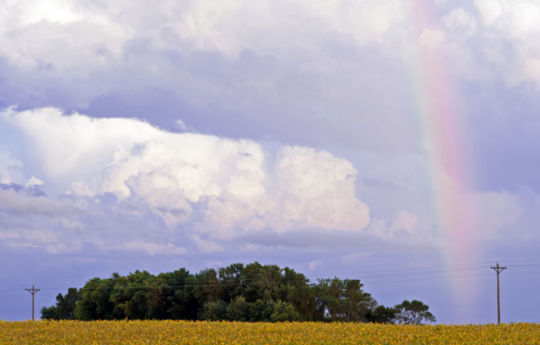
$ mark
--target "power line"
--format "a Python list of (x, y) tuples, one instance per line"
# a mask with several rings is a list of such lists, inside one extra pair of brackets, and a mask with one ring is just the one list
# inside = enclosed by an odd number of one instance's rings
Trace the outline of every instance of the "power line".
[[(363, 284), (372, 285), (386, 284), (432, 280), (445, 280), (460, 277), (469, 277), (472, 272), (480, 270), (485, 268), (477, 263), (471, 264), (413, 267), (406, 269), (408, 272), (394, 273), (389, 273), (395, 270), (388, 269), (385, 273), (378, 271), (365, 271), (349, 272), (357, 277), (346, 278), (347, 279), (360, 279)], [(128, 281), (119, 281), (112, 284), (121, 286), (125, 289), (153, 289), (157, 288), (174, 289), (179, 288), (209, 286), (207, 287), (218, 286), (225, 287), (229, 286), (242, 285), (259, 279), (259, 277), (238, 279), (239, 280), (221, 281), (217, 276), (218, 282), (214, 283), (193, 283), (148, 285), (139, 282), (131, 283)], [(72, 284), (50, 285), (42, 284), (41, 289), (36, 289), (36, 291), (45, 290), (61, 290), (81, 284), (79, 283)], [(540, 265), (516, 264), (508, 267), (540, 267)], [(1, 290), (15, 289), (20, 288), (15, 286), (11, 287), (5, 285), (0, 287)], [(103, 287), (83, 287), (87, 291), (92, 291), (98, 289), (103, 289)], [(268, 285), (275, 285), (284, 284), (284, 282), (267, 282), (261, 284)], [(329, 279), (327, 278), (309, 279), (314, 283), (320, 279)], [(104, 278), (101, 280), (114, 279), (112, 278)], [(383, 279), (391, 277), (390, 279)], [(32, 289), (25, 289), (29, 291)]]
[[(120, 281), (110, 281), (111, 285), (106, 287), (100, 286), (91, 287), (87, 285), (80, 289), (87, 291), (106, 290), (110, 288), (121, 287), (122, 289), (133, 290), (160, 289), (173, 289), (205, 287), (228, 287), (239, 286), (253, 282), (258, 280), (258, 277), (253, 279), (241, 279), (238, 281), (223, 281), (215, 283), (194, 283), (172, 284), (168, 284), (148, 285), (140, 282), (132, 283)], [(377, 285), (391, 283), (414, 282), (436, 280), (445, 280), (460, 277), (464, 277), (477, 276), (477, 273), (473, 274), (465, 270), (456, 270), (452, 271), (422, 272), (418, 274), (416, 278), (395, 277), (398, 279), (388, 279), (378, 280), (380, 279), (368, 280), (360, 279), (363, 285)], [(41, 290), (61, 290), (78, 284), (70, 285), (42, 286)], [(275, 286), (295, 282), (271, 281), (260, 282), (261, 285), (271, 286)], [(379, 278), (389, 277), (389, 275), (379, 276)], [(440, 275), (445, 274), (444, 277)], [(328, 278), (331, 280), (334, 278)], [(316, 284), (314, 281), (312, 284)]]
[[(368, 270), (350, 271), (334, 275), (339, 277), (352, 276), (351, 278), (342, 278), (345, 279), (358, 279), (365, 280), (365, 278), (385, 277), (390, 276), (404, 275), (408, 276), (436, 274), (441, 273), (448, 273), (483, 269), (488, 261), (483, 262), (465, 263), (460, 264), (444, 265), (421, 266), (396, 269), (386, 269)], [(508, 265), (507, 266), (511, 268), (525, 267), (532, 268), (540, 267), (540, 263), (537, 259), (536, 261), (528, 260), (522, 261), (520, 263)], [(48, 289), (70, 287), (81, 284), (81, 282), (64, 283), (60, 285), (42, 285), (41, 289)], [(4, 285), (0, 285), (0, 289), (16, 289), (23, 288), (25, 285)], [(325, 279), (327, 278), (311, 277), (305, 277), (314, 282), (320, 279)], [(242, 279), (243, 282), (251, 281), (253, 279)], [(190, 275), (196, 275), (196, 273), (190, 273)], [(530, 263), (527, 262), (534, 262), (539, 264)], [(110, 278), (99, 278), (102, 279), (111, 279)]]

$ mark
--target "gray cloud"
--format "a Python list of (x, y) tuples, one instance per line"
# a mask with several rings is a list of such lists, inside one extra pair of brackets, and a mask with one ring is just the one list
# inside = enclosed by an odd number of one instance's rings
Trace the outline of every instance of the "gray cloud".
[(51, 216), (52, 217), (76, 212), (76, 209), (68, 205), (59, 203), (42, 196), (25, 195), (14, 190), (4, 190), (0, 189), (0, 213), (2, 212), (22, 215), (26, 216), (39, 215)]
[(401, 241), (398, 239), (382, 238), (373, 234), (367, 233), (353, 233), (342, 231), (338, 231), (330, 233), (316, 229), (311, 229), (302, 231), (292, 231), (285, 233), (279, 233), (271, 230), (255, 232), (245, 235), (239, 239), (255, 245), (279, 248), (290, 248), (299, 250), (322, 249), (330, 251), (337, 250), (352, 250), (369, 255), (374, 253), (389, 252), (396, 254), (400, 253), (409, 252), (413, 248), (417, 248), (430, 249), (434, 248), (433, 244), (424, 244), (405, 241)]

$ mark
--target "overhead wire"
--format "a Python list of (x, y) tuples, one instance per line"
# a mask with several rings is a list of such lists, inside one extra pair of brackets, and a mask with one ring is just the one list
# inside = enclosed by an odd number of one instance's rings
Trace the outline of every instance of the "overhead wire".
[[(440, 280), (447, 280), (452, 278), (476, 276), (487, 268), (483, 265), (493, 261), (487, 262), (468, 263), (448, 265), (436, 265), (404, 268), (398, 269), (390, 269), (355, 271), (340, 275), (341, 276), (349, 275), (349, 278), (341, 278), (351, 280), (358, 279), (363, 284), (373, 286), (396, 283), (414, 282)], [(233, 286), (238, 283), (236, 280), (224, 281), (218, 279), (219, 283), (196, 283), (174, 284), (161, 284), (153, 286), (145, 284), (132, 284), (128, 281), (115, 282), (124, 289), (141, 289), (160, 288), (179, 289), (189, 287), (220, 287)], [(66, 290), (80, 284), (76, 283), (65, 283), (61, 284), (40, 284), (41, 290)], [(506, 264), (510, 268), (540, 268), (540, 264), (530, 264), (523, 263), (519, 264)], [(26, 288), (28, 286), (19, 284), (11, 286), (0, 285), (0, 290), (17, 290)], [(240, 279), (241, 284), (259, 280), (259, 276), (251, 279)], [(332, 280), (334, 278), (317, 278), (309, 280), (309, 284), (313, 284), (320, 280), (328, 279)], [(279, 285), (284, 282), (276, 282), (266, 281), (264, 285)], [(88, 291), (104, 288), (100, 287), (93, 288), (84, 287)], [(100, 278), (101, 280), (114, 279), (111, 277), (107, 278)], [(489, 271), (483, 272), (487, 275)]]

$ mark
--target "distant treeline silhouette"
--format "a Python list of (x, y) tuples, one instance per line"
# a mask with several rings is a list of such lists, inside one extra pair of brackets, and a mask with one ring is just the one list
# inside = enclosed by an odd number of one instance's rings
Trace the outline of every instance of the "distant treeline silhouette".
[(342, 321), (419, 324), (423, 322), (434, 322), (435, 318), (429, 311), (429, 307), (418, 300), (406, 301), (393, 307), (380, 306), (370, 294), (362, 290), (363, 284), (354, 279), (321, 279), (312, 284), (304, 275), (287, 267), (281, 268), (276, 265), (263, 265), (257, 262), (246, 265), (237, 263), (218, 270), (208, 269), (192, 275), (185, 267), (172, 272), (153, 275), (145, 271), (137, 271), (124, 276), (114, 273), (110, 279), (92, 278), (81, 289), (69, 288), (66, 295), (58, 294), (56, 305), (42, 308), (42, 319), (108, 320), (137, 319), (227, 320), (236, 321)]

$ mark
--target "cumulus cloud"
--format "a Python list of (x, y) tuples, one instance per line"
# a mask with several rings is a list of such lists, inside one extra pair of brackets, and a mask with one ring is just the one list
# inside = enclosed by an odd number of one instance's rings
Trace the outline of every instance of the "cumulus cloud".
[[(166, 132), (141, 121), (132, 119), (93, 119), (80, 114), (63, 115), (61, 111), (53, 108), (19, 112), (12, 109), (2, 113), (2, 119), (21, 132), (33, 146), (34, 153), (51, 183), (65, 187), (65, 192), (77, 198), (94, 198), (101, 195), (114, 194), (117, 200), (144, 203), (172, 229), (182, 224), (192, 224), (194, 231), (216, 238), (227, 239), (244, 232), (269, 228), (280, 231), (314, 228), (329, 230), (361, 231), (369, 222), (369, 207), (355, 196), (356, 170), (351, 163), (326, 152), (304, 147), (283, 147), (277, 154), (273, 164), (269, 153), (258, 143), (248, 140), (234, 140), (199, 134)], [(199, 239), (201, 246), (209, 246)]]
[[(276, 175), (278, 182), (278, 197), (280, 201), (279, 214), (291, 221), (293, 226), (297, 222), (305, 226), (312, 226), (320, 223), (322, 228), (331, 229), (356, 230), (366, 227), (369, 221), (369, 210), (366, 205), (357, 199), (355, 195), (355, 184), (357, 173), (351, 163), (343, 159), (339, 159), (327, 152), (322, 152), (312, 149), (296, 147), (287, 147), (282, 150), (277, 164)], [(279, 228), (286, 228), (284, 225)]]

